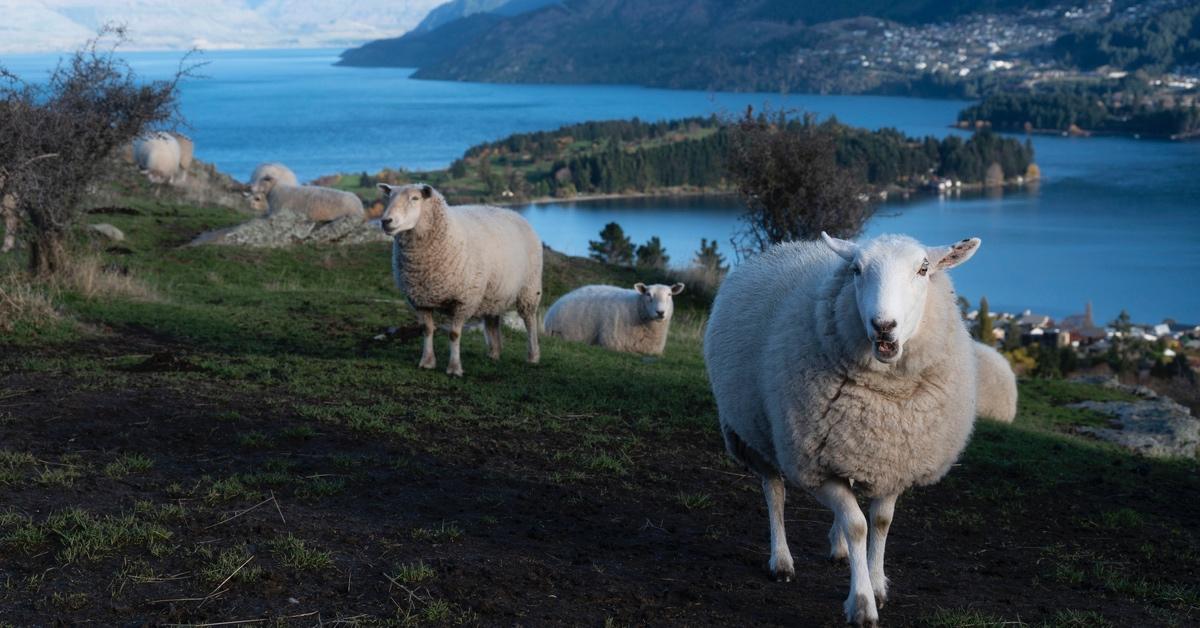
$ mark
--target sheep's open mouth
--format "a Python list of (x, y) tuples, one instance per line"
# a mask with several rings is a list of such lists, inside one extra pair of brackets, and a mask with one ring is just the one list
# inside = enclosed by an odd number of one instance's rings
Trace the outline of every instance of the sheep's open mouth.
[(878, 357), (886, 359), (894, 357), (898, 353), (899, 345), (895, 341), (881, 340), (875, 341), (875, 352)]

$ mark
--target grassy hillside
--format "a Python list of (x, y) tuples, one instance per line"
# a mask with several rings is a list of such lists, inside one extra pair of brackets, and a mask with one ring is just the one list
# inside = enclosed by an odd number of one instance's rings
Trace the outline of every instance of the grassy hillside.
[[(848, 570), (825, 559), (829, 513), (795, 490), (786, 515), (801, 581), (784, 585), (766, 579), (767, 525), (758, 484), (725, 458), (699, 351), (705, 303), (683, 300), (665, 357), (649, 360), (546, 338), (539, 366), (523, 363), (522, 334), (510, 332), (502, 361), (487, 361), (480, 333), (464, 336), (464, 380), (416, 368), (420, 343), (401, 332), (376, 341), (387, 327), (412, 325), (414, 319), (389, 281), (387, 245), (266, 251), (179, 247), (202, 230), (240, 221), (231, 211), (177, 205), (138, 197), (90, 218), (115, 224), (130, 237), (118, 247), (95, 247), (105, 283), (67, 282), (49, 294), (56, 314), (42, 310), (0, 334), (0, 455), (0, 621), (15, 625), (61, 623), (339, 622), (368, 625), (840, 625)], [(1200, 470), (1194, 462), (1151, 461), (1069, 435), (1069, 426), (1101, 420), (1063, 404), (1117, 393), (1059, 382), (1025, 382), (1016, 425), (980, 423), (962, 463), (938, 486), (910, 491), (899, 502), (887, 554), (894, 598), (882, 612), (889, 626), (1185, 626), (1200, 609)], [(630, 283), (634, 272), (552, 254), (547, 263), (547, 302), (581, 282)], [(42, 288), (25, 288), (0, 268), (5, 295), (32, 299)], [(439, 334), (437, 352), (444, 366), (447, 341)], [(6, 301), (0, 307), (10, 317), (23, 310)]]

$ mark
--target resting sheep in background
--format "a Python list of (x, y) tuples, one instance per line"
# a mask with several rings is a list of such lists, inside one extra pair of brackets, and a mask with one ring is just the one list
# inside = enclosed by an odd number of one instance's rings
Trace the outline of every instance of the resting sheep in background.
[(470, 317), (483, 317), (490, 358), (499, 360), (502, 342), (501, 315), (515, 307), (528, 331), (528, 362), (537, 363), (540, 359), (537, 312), (542, 292), (542, 243), (527, 221), (512, 210), (486, 206), (448, 206), (443, 196), (428, 185), (379, 185), (386, 206), (380, 222), (384, 232), (393, 238), (393, 272), (396, 285), (405, 295), (425, 330), (420, 368), (436, 368), (433, 340), (435, 311), (450, 316), (450, 356), (447, 374), (461, 376), (460, 342), (463, 325)]
[(637, 283), (632, 290), (603, 285), (584, 286), (565, 295), (555, 302), (547, 312), (544, 325), (546, 333), (569, 340), (594, 344), (618, 351), (655, 355), (661, 355), (665, 347), (673, 313), (673, 296), (680, 294), (685, 286), (680, 282), (672, 286)]
[(280, 212), (287, 211), (297, 214), (312, 222), (327, 222), (349, 216), (358, 217), (361, 221), (365, 216), (361, 200), (355, 194), (330, 188), (311, 186), (274, 185), (267, 194), (257, 193), (251, 195), (251, 206), (255, 211), (264, 212), (268, 215), (275, 215)]
[(977, 416), (1005, 423), (1013, 423), (1017, 410), (1018, 392), (1015, 375), (1007, 359), (992, 347), (976, 342), (974, 349), (976, 361), (977, 385)]
[[(975, 417), (976, 395), (974, 343), (963, 324), (947, 271), (971, 258), (981, 241), (969, 238), (949, 246), (928, 248), (905, 236), (884, 236), (858, 244), (821, 235), (824, 241), (780, 244), (741, 265), (725, 280), (716, 297), (704, 341), (704, 353), (728, 452), (761, 478), (769, 513), (771, 547), (770, 570), (777, 579), (791, 579), (794, 569), (784, 530), (785, 481), (809, 491), (836, 515), (830, 534), (832, 556), (849, 558), (852, 583), (844, 608), (849, 623), (875, 625), (888, 591), (883, 567), (885, 542), (897, 497), (908, 487), (935, 483), (947, 472), (966, 445)], [(871, 498), (868, 520), (859, 508), (852, 485)]]
[(134, 158), (137, 166), (153, 183), (170, 183), (176, 180), (180, 172), (180, 159), (181, 155), (180, 146), (175, 137), (168, 133), (162, 132), (156, 132), (135, 139), (133, 145)]
[(299, 186), (299, 182), (294, 172), (281, 163), (275, 162), (269, 162), (258, 165), (252, 173), (249, 191), (251, 195), (261, 194), (264, 199), (276, 185), (291, 186)]

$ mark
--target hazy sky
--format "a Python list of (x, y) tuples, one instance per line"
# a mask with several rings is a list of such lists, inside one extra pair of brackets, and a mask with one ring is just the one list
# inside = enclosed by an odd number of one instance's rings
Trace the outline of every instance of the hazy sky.
[(340, 0), (336, 2), (304, 0), (0, 0), (0, 53), (61, 51), (71, 49), (92, 36), (100, 25), (109, 22), (125, 23), (132, 38), (128, 49), (185, 49), (193, 47), (208, 49), (298, 47), (342, 47), (377, 38), (397, 36), (411, 29), (433, 8), (446, 0)]

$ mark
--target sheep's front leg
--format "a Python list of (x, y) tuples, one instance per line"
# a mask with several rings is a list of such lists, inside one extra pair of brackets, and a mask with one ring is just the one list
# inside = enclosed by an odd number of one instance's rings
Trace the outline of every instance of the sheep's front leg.
[(418, 318), (424, 327), (424, 335), (422, 356), (418, 367), (425, 369), (432, 369), (436, 368), (437, 364), (436, 356), (434, 350), (434, 335), (436, 328), (432, 311), (426, 310), (418, 310)]
[(851, 576), (850, 591), (844, 607), (848, 623), (858, 626), (875, 626), (878, 622), (878, 612), (873, 593), (867, 559), (867, 522), (848, 483), (842, 479), (833, 479), (825, 482), (814, 494), (819, 501), (834, 512), (836, 525), (841, 531), (847, 542)]
[(769, 567), (772, 580), (790, 582), (795, 576), (793, 557), (787, 544), (784, 519), (784, 509), (786, 494), (786, 488), (782, 478), (777, 475), (762, 479), (762, 485), (768, 508), (771, 546), (771, 556), (769, 562)]
[(870, 507), (870, 530), (867, 554), (870, 572), (870, 577), (877, 607), (881, 609), (887, 601), (887, 593), (888, 581), (884, 573), (884, 558), (886, 539), (893, 518), (895, 503), (899, 495), (891, 495), (872, 500)]
[(462, 367), (460, 355), (461, 335), (466, 318), (457, 312), (451, 318), (449, 335), (450, 339), (450, 347), (449, 364), (446, 373), (452, 376), (461, 377), (464, 372)]
[(522, 308), (519, 313), (527, 329), (528, 343), (528, 348), (527, 361), (532, 364), (538, 363), (540, 359), (540, 351), (538, 339), (538, 327), (537, 306), (535, 305), (531, 308)]

